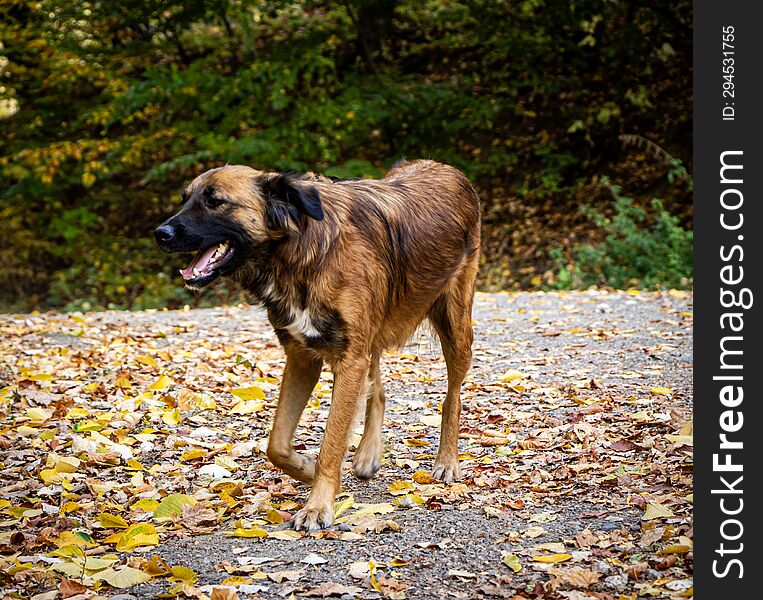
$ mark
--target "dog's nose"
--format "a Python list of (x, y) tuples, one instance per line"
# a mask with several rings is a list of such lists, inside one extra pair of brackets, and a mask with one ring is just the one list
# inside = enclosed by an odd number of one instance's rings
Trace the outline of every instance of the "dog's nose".
[(170, 225), (162, 225), (155, 229), (154, 234), (157, 241), (159, 244), (170, 242), (174, 237), (176, 232), (174, 228)]

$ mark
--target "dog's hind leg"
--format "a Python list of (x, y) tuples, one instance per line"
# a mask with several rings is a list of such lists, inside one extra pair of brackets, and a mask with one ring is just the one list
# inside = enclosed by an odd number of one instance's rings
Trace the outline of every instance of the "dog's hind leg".
[(471, 316), (476, 268), (476, 261), (469, 261), (456, 276), (448, 290), (441, 295), (430, 310), (428, 316), (440, 339), (448, 374), (448, 388), (442, 411), (442, 422), (439, 448), (432, 473), (435, 478), (448, 483), (460, 479), (460, 467), (458, 461), (458, 446), (459, 422), (461, 409), (460, 388), (471, 363), (473, 334), (471, 323)]
[(314, 479), (315, 463), (314, 459), (301, 455), (293, 449), (292, 440), (301, 415), (320, 375), (322, 365), (322, 361), (313, 354), (295, 345), (286, 347), (287, 357), (277, 409), (268, 445), (267, 454), (272, 463), (294, 478), (310, 484)]
[(371, 359), (371, 364), (369, 370), (369, 376), (371, 388), (366, 405), (364, 431), (362, 439), (355, 453), (353, 460), (353, 472), (359, 479), (370, 479), (375, 476), (381, 466), (382, 448), (382, 429), (385, 407), (385, 396), (381, 378), (379, 361), (380, 357), (378, 353), (374, 353)]

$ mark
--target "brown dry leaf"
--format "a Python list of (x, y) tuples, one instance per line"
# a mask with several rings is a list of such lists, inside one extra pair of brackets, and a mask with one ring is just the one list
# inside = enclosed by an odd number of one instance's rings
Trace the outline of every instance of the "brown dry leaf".
[(210, 595), (210, 600), (239, 600), (239, 597), (237, 591), (228, 587), (214, 587)]
[(286, 570), (268, 573), (267, 577), (273, 581), (280, 584), (284, 581), (296, 581), (300, 579), (305, 573), (304, 568), (299, 570)]
[(60, 582), (58, 590), (61, 598), (64, 599), (87, 592), (88, 588), (79, 582), (69, 579), (65, 579)]
[(411, 585), (395, 579), (380, 576), (375, 579), (377, 584), (376, 589), (381, 592), (384, 597), (393, 600), (402, 600), (406, 598), (405, 590), (407, 590)]
[(580, 548), (587, 548), (592, 546), (596, 544), (600, 539), (588, 529), (586, 529), (576, 534), (575, 537), (577, 543)]
[(579, 588), (587, 588), (599, 582), (601, 574), (590, 569), (573, 565), (572, 567), (553, 567), (547, 572), (554, 576), (560, 585), (569, 586)]
[(312, 597), (321, 597), (323, 598), (335, 596), (341, 596), (345, 594), (356, 596), (362, 593), (363, 589), (356, 586), (349, 586), (337, 583), (328, 582), (320, 585), (318, 587), (302, 593), (301, 596)]
[(203, 531), (215, 526), (218, 521), (218, 512), (210, 508), (206, 508), (201, 503), (191, 505), (187, 504), (182, 506), (179, 521), (181, 525), (195, 532)]

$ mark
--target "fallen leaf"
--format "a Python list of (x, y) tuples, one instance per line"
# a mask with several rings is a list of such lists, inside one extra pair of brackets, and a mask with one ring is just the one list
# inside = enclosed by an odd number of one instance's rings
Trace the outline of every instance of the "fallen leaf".
[(154, 391), (165, 389), (175, 384), (170, 378), (162, 374), (155, 382), (148, 387), (149, 390)]
[(544, 563), (557, 563), (566, 561), (572, 558), (572, 554), (562, 553), (554, 553), (556, 554), (536, 556), (532, 558), (534, 561)]
[(514, 554), (505, 554), (502, 559), (503, 564), (510, 568), (514, 573), (519, 572), (522, 568), (521, 564), (518, 557)]
[(75, 580), (65, 579), (60, 582), (58, 591), (62, 599), (64, 599), (87, 592), (88, 588)]
[(171, 494), (162, 499), (158, 505), (154, 510), (153, 514), (153, 518), (159, 520), (168, 519), (180, 515), (184, 505), (194, 505), (198, 502), (193, 498), (185, 494)]
[(642, 520), (648, 521), (660, 518), (667, 518), (675, 516), (673, 512), (667, 507), (659, 503), (651, 502), (647, 504), (645, 512), (642, 516)]
[(123, 589), (135, 586), (147, 582), (151, 579), (150, 575), (138, 569), (127, 566), (117, 571), (110, 568), (95, 575), (94, 578), (103, 580), (113, 587)]
[(100, 525), (104, 528), (128, 528), (129, 525), (121, 516), (108, 513), (100, 513), (98, 517)]
[(301, 596), (312, 597), (322, 597), (341, 596), (346, 594), (356, 596), (362, 593), (363, 589), (356, 586), (349, 586), (337, 583), (326, 582), (318, 586), (318, 587), (302, 593)]
[(328, 562), (327, 559), (315, 553), (310, 553), (304, 558), (299, 562), (313, 565), (324, 564)]
[(265, 393), (260, 387), (252, 386), (253, 387), (235, 388), (231, 390), (231, 394), (237, 397), (241, 400), (247, 401), (254, 400), (264, 400), (266, 397)]

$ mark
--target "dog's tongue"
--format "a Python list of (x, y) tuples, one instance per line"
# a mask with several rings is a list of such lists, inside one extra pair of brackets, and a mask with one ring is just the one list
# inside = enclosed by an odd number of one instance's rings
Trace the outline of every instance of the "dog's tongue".
[(187, 280), (194, 278), (194, 271), (203, 272), (220, 244), (215, 244), (209, 248), (198, 253), (186, 268), (180, 271), (183, 278)]

